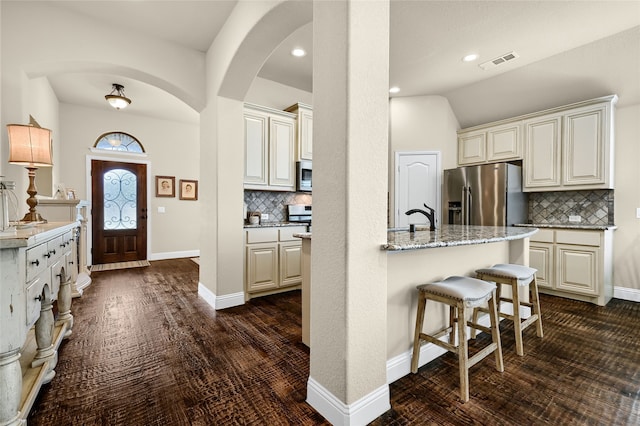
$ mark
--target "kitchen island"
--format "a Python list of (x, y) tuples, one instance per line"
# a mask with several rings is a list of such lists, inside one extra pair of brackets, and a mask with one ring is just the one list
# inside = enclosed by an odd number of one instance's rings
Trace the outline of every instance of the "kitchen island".
[[(440, 280), (452, 275), (475, 276), (475, 270), (498, 263), (513, 263), (529, 265), (529, 237), (538, 232), (537, 228), (499, 227), (444, 225), (434, 231), (418, 226), (416, 232), (411, 233), (407, 228), (388, 229), (387, 242), (380, 247), (388, 253), (387, 266), (387, 379), (389, 383), (409, 374), (417, 304), (417, 285)], [(308, 233), (293, 234), (302, 239), (303, 269), (302, 295), (303, 301), (303, 341), (309, 342), (310, 268), (312, 234)], [(428, 304), (425, 321), (429, 331), (435, 331), (443, 326), (448, 313), (444, 305)], [(422, 346), (419, 365), (423, 365), (444, 353), (443, 349), (431, 344)], [(479, 322), (488, 324), (488, 318), (481, 318)], [(503, 310), (508, 312), (511, 306), (504, 306)]]

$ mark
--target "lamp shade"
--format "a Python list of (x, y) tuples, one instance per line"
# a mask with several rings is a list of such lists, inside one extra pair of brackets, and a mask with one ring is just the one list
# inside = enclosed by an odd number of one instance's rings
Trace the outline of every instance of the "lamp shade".
[(7, 125), (9, 137), (10, 154), (8, 163), (34, 167), (48, 167), (52, 166), (51, 130), (28, 125), (14, 124)]

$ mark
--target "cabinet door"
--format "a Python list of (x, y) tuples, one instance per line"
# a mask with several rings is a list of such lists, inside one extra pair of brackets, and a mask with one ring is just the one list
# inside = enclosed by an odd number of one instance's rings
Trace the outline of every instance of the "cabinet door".
[(525, 122), (525, 148), (523, 165), (524, 185), (524, 190), (542, 190), (546, 188), (553, 190), (557, 190), (561, 183), (560, 169), (561, 165), (561, 129), (562, 117), (559, 113), (536, 118)]
[(599, 249), (595, 247), (574, 245), (556, 244), (556, 268), (557, 272), (556, 289), (574, 293), (589, 295), (597, 295), (597, 286), (599, 270), (598, 263), (599, 253)]
[(536, 277), (537, 283), (540, 288), (553, 288), (553, 274), (554, 270), (553, 243), (531, 242), (529, 250), (530, 259), (529, 260), (530, 267), (537, 269)]
[(283, 243), (280, 243), (280, 273), (281, 281), (280, 286), (283, 287), (301, 284), (302, 280), (302, 247), (301, 242), (287, 242)]
[(313, 112), (306, 109), (301, 109), (298, 118), (298, 147), (299, 159), (306, 160), (312, 160), (313, 148)]
[(609, 142), (606, 138), (606, 106), (582, 108), (566, 115), (563, 136), (563, 185), (593, 185), (597, 186), (606, 184), (606, 168), (608, 161)]
[(498, 161), (516, 159), (522, 159), (521, 148), (521, 122), (510, 124), (487, 129), (487, 136), (488, 142), (487, 151), (487, 161)]
[(247, 292), (254, 292), (275, 289), (278, 287), (278, 247), (277, 243), (266, 243), (262, 244), (254, 244), (246, 246), (246, 260)]
[(295, 185), (294, 138), (295, 120), (282, 117), (271, 117), (270, 121), (269, 134), (270, 165), (269, 170), (269, 185), (293, 190)]
[(471, 132), (460, 134), (458, 137), (458, 164), (461, 165), (480, 163), (486, 162), (486, 131), (478, 131), (476, 132)]
[(268, 116), (255, 112), (244, 112), (244, 119), (245, 151), (245, 168), (244, 183), (252, 185), (268, 185)]

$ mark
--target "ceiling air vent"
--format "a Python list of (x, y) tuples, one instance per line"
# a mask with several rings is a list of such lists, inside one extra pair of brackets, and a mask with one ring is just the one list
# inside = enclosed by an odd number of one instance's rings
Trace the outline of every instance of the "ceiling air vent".
[(503, 64), (507, 62), (515, 59), (520, 56), (515, 52), (510, 52), (505, 54), (486, 62), (478, 65), (484, 70), (487, 70)]

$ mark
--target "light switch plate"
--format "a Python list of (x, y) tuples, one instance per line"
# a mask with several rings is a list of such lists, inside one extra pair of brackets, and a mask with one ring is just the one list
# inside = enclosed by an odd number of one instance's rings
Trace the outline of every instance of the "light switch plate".
[(569, 218), (569, 222), (581, 222), (581, 216), (577, 215), (570, 215)]
[(157, 213), (165, 213), (165, 207), (158, 207), (157, 211), (159, 212)]
[(640, 208), (637, 208), (636, 211), (636, 218), (640, 219)]

